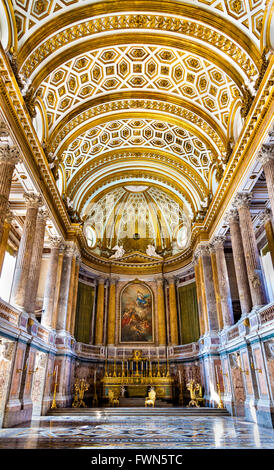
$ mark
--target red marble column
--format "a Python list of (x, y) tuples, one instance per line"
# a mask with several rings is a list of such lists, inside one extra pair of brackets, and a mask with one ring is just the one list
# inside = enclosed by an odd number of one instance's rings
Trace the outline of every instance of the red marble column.
[(79, 273), (80, 269), (81, 259), (80, 255), (77, 255), (76, 260), (76, 264), (74, 276), (73, 295), (72, 307), (71, 322), (70, 331), (73, 336), (74, 336), (75, 327), (76, 315), (77, 298), (79, 279)]
[(237, 210), (232, 210), (226, 214), (226, 222), (229, 223), (232, 248), (233, 257), (234, 263), (240, 302), (242, 314), (245, 315), (249, 313), (252, 307), (252, 303), (247, 272), (243, 245), (240, 227), (239, 222), (239, 218)]
[(248, 193), (238, 193), (234, 201), (233, 205), (238, 209), (242, 239), (246, 264), (249, 283), (252, 301), (253, 306), (265, 305), (266, 301), (266, 297), (259, 255), (249, 207), (252, 195)]
[(69, 293), (71, 277), (71, 273), (72, 259), (75, 252), (75, 247), (74, 243), (67, 242), (64, 254), (60, 286), (60, 290), (58, 304), (57, 323), (56, 330), (66, 330), (67, 318), (68, 313), (70, 308), (69, 297)]
[(212, 247), (216, 254), (216, 259), (218, 278), (218, 282), (220, 294), (221, 307), (224, 327), (230, 327), (234, 322), (231, 294), (230, 288), (227, 268), (224, 250), (224, 245), (225, 237), (218, 236), (213, 239), (212, 243)]
[(22, 236), (20, 242), (17, 258), (12, 288), (12, 302), (20, 306), (24, 307), (27, 284), (34, 242), (38, 209), (41, 204), (41, 198), (39, 195), (32, 193), (27, 193), (25, 196), (27, 208)]
[(37, 293), (39, 281), (42, 258), (44, 243), (45, 229), (48, 216), (48, 212), (43, 209), (40, 209), (37, 217), (36, 228), (33, 246), (33, 250), (31, 260), (26, 291), (24, 309), (29, 313), (34, 314), (36, 302)]
[(259, 152), (257, 156), (258, 159), (262, 164), (266, 180), (267, 188), (272, 211), (272, 214), (274, 214), (274, 145), (272, 144), (264, 144)]
[(267, 208), (262, 214), (261, 219), (264, 225), (269, 249), (271, 256), (273, 265), (274, 267), (274, 237), (273, 222), (272, 213), (271, 209)]
[(7, 144), (0, 143), (0, 239), (1, 241), (4, 228), (4, 224), (8, 208), (9, 195), (10, 193), (12, 178), (14, 170), (16, 164), (19, 160), (19, 150), (15, 147), (11, 147)]
[(207, 316), (208, 330), (210, 332), (216, 332), (219, 330), (218, 319), (215, 294), (213, 274), (211, 260), (210, 251), (210, 247), (209, 242), (205, 244), (200, 244), (195, 252), (197, 256), (201, 258), (201, 263), (203, 274), (203, 281), (205, 292), (204, 301), (205, 299), (205, 307)]
[(50, 240), (51, 253), (50, 256), (50, 262), (48, 270), (45, 288), (44, 295), (43, 307), (43, 311), (41, 320), (41, 324), (47, 328), (51, 328), (54, 326), (53, 323), (54, 303), (57, 280), (58, 265), (59, 257), (59, 252), (62, 242), (61, 238), (57, 237), (52, 237)]
[(0, 241), (0, 277), (1, 275), (2, 269), (6, 251), (8, 242), (11, 225), (12, 221), (14, 217), (13, 213), (11, 212), (9, 208), (8, 209), (6, 214), (6, 218), (4, 224), (4, 228), (2, 233), (2, 237)]

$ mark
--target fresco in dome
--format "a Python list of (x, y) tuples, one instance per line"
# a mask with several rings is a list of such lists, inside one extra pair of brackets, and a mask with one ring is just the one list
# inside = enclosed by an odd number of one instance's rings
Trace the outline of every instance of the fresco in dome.
[(152, 299), (152, 295), (148, 287), (140, 283), (131, 283), (123, 291), (121, 295), (121, 323), (120, 327), (121, 335), (121, 342), (153, 342), (153, 322)]

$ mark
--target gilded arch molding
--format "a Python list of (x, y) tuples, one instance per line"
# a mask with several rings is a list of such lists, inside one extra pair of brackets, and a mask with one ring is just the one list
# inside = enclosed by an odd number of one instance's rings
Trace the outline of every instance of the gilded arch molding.
[(110, 190), (109, 189), (117, 186), (121, 186), (133, 181), (144, 184), (145, 182), (151, 186), (155, 186), (162, 185), (171, 196), (180, 204), (185, 203), (188, 208), (190, 214), (195, 214), (199, 207), (197, 194), (195, 199), (196, 190), (192, 195), (185, 184), (169, 174), (161, 175), (158, 170), (147, 169), (145, 176), (142, 168), (130, 168), (122, 169), (117, 166), (117, 173), (113, 172), (113, 165), (108, 174), (103, 176), (100, 180), (95, 177), (93, 182), (89, 183), (88, 190), (78, 196), (80, 197), (75, 202), (75, 209), (80, 213), (83, 211), (90, 201), (94, 199), (98, 193), (98, 198)]
[[(257, 75), (260, 64), (257, 66), (246, 57), (244, 59), (241, 57), (244, 53), (240, 50), (236, 44), (227, 46), (224, 51), (216, 45), (216, 50), (212, 49), (212, 44), (203, 45), (200, 42), (194, 43), (192, 39), (190, 40), (184, 38), (183, 42), (175, 37), (164, 38), (159, 34), (154, 35), (150, 32), (147, 36), (134, 31), (134, 34), (120, 33), (114, 36), (108, 36), (96, 39), (89, 39), (69, 47), (69, 49), (63, 48), (58, 55), (55, 55), (47, 61), (45, 58), (46, 52), (42, 51), (37, 57), (31, 57), (21, 66), (20, 71), (27, 79), (31, 79), (33, 88), (36, 90), (49, 74), (62, 65), (65, 61), (73, 59), (79, 55), (100, 48), (103, 40), (104, 48), (116, 46), (149, 44), (154, 45), (165, 46), (188, 52), (192, 54), (198, 55), (213, 63), (228, 74), (238, 87), (242, 87), (246, 78), (253, 80)], [(235, 49), (232, 57), (227, 57), (225, 50), (231, 50)], [(238, 58), (238, 62), (234, 62), (234, 57)], [(30, 68), (33, 63), (33, 70)]]
[[(212, 39), (210, 29), (216, 28), (226, 34), (230, 40), (237, 42), (245, 52), (258, 66), (259, 56), (258, 51), (253, 41), (230, 21), (202, 8), (199, 9), (199, 20), (203, 23), (202, 27), (196, 23), (188, 24), (196, 17), (197, 11), (196, 7), (188, 4), (183, 5), (177, 2), (165, 2), (165, 4), (154, 1), (150, 2), (148, 11), (147, 2), (141, 1), (134, 2), (132, 7), (125, 1), (113, 2), (84, 6), (72, 9), (63, 14), (59, 15), (52, 20), (47, 22), (24, 42), (20, 52), (20, 66), (25, 61), (31, 50), (38, 48), (41, 38), (44, 42), (51, 35), (50, 53), (60, 46), (60, 42), (72, 41), (76, 38), (91, 34), (100, 31), (127, 29), (144, 29), (170, 31), (178, 33), (184, 32), (186, 35), (204, 37), (210, 43)], [(61, 28), (67, 28), (77, 21), (79, 27), (74, 27), (74, 31), (65, 33), (58, 37)], [(228, 51), (228, 54), (234, 55), (236, 51)], [(134, 12), (138, 10), (138, 14), (130, 12), (131, 8)], [(173, 12), (176, 11), (176, 18)], [(124, 10), (128, 14), (123, 14)], [(54, 36), (57, 29), (58, 33)]]
[(53, 152), (60, 156), (67, 145), (69, 143), (89, 127), (94, 126), (108, 119), (122, 119), (128, 116), (137, 117), (138, 113), (142, 113), (146, 111), (148, 117), (159, 119), (168, 122), (171, 118), (174, 124), (184, 127), (186, 124), (193, 134), (197, 133), (203, 141), (207, 143), (214, 153), (225, 152), (226, 144), (226, 135), (215, 120), (209, 115), (192, 103), (182, 99), (173, 100), (170, 96), (160, 96), (156, 93), (143, 93), (140, 91), (136, 91), (132, 99), (132, 92), (117, 93), (103, 98), (102, 103), (92, 100), (76, 110), (72, 111), (71, 115), (64, 118), (54, 130), (51, 135), (48, 142), (48, 151)]
[(143, 161), (159, 163), (166, 165), (167, 169), (172, 169), (178, 172), (179, 182), (182, 174), (196, 190), (202, 200), (207, 196), (209, 191), (207, 187), (198, 172), (186, 162), (173, 155), (161, 150), (154, 151), (144, 148), (134, 148), (117, 150), (107, 152), (86, 163), (73, 178), (67, 186), (66, 192), (71, 199), (79, 192), (81, 187), (85, 185), (89, 175), (101, 169), (112, 165), (113, 163), (125, 161), (134, 164), (138, 161)]

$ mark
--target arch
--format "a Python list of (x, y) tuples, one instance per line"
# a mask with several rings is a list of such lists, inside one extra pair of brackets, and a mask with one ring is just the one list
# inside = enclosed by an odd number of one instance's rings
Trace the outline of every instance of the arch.
[(14, 13), (12, 4), (11, 0), (0, 0), (0, 40), (4, 50), (11, 53), (17, 52), (17, 31)]

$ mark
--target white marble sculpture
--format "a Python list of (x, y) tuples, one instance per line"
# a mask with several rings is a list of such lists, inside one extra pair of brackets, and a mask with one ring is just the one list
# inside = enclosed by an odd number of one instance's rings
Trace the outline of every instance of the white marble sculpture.
[(154, 257), (163, 258), (158, 254), (156, 253), (155, 248), (153, 245), (148, 245), (147, 247), (146, 254), (150, 256)]
[(114, 258), (116, 259), (120, 258), (124, 255), (125, 251), (123, 248), (123, 246), (120, 246), (116, 245), (113, 249), (115, 252), (115, 254), (110, 256), (110, 258)]

